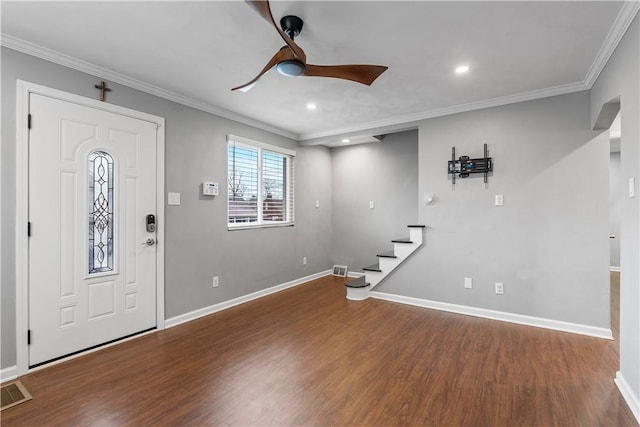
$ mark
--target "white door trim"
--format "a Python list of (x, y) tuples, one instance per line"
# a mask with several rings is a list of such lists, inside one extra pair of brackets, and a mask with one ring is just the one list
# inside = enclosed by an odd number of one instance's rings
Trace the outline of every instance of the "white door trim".
[(156, 302), (156, 329), (165, 329), (164, 284), (164, 215), (165, 137), (164, 118), (69, 93), (24, 81), (18, 79), (17, 84), (16, 111), (16, 238), (15, 246), (16, 266), (16, 331), (17, 375), (21, 376), (28, 372), (28, 356), (27, 333), (29, 313), (28, 288), (29, 267), (28, 262), (28, 238), (27, 233), (28, 211), (28, 185), (29, 169), (27, 117), (29, 113), (29, 95), (33, 93), (133, 118), (157, 124), (157, 151), (156, 201), (157, 223)]

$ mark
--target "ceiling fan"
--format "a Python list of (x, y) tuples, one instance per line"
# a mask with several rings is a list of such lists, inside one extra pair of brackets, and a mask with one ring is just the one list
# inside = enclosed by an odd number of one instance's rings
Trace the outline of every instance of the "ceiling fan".
[(276, 23), (273, 18), (268, 0), (245, 0), (258, 14), (275, 28), (286, 43), (269, 61), (256, 77), (249, 82), (231, 89), (246, 92), (252, 88), (262, 76), (275, 67), (282, 74), (288, 76), (304, 76), (329, 77), (349, 80), (367, 85), (371, 85), (388, 67), (375, 65), (315, 65), (307, 63), (304, 51), (294, 42), (294, 38), (299, 35), (303, 25), (303, 20), (296, 16), (286, 15), (280, 20), (281, 29)]

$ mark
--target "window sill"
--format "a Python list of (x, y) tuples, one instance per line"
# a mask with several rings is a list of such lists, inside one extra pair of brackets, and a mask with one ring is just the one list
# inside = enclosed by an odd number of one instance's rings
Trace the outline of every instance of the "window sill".
[(228, 231), (245, 230), (254, 229), (271, 228), (294, 227), (295, 223), (290, 222), (288, 223), (264, 224), (256, 225), (258, 224), (246, 225), (228, 226)]

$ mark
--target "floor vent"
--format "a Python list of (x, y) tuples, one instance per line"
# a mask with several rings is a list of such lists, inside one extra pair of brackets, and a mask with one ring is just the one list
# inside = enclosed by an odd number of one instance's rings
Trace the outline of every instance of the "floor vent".
[(18, 381), (2, 386), (0, 390), (1, 396), (1, 402), (0, 411), (24, 402), (30, 400), (32, 397), (27, 390), (20, 381)]
[(333, 267), (333, 273), (331, 273), (335, 276), (346, 277), (348, 272), (348, 268), (347, 266), (335, 265)]

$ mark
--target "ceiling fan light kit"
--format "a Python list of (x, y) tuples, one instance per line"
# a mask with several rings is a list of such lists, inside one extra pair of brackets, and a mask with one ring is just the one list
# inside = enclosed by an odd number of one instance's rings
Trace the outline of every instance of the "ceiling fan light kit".
[(284, 16), (280, 21), (281, 29), (277, 25), (272, 15), (269, 2), (260, 0), (245, 0), (249, 5), (265, 20), (274, 27), (286, 44), (273, 56), (259, 74), (252, 80), (240, 86), (232, 88), (232, 91), (239, 90), (245, 92), (252, 88), (261, 77), (275, 67), (281, 75), (294, 77), (303, 76), (328, 77), (348, 80), (367, 85), (371, 85), (388, 67), (384, 66), (359, 64), (351, 65), (315, 65), (306, 63), (306, 54), (293, 40), (302, 32), (303, 20), (297, 16), (291, 15)]
[(304, 74), (305, 70), (305, 65), (299, 60), (294, 59), (292, 60), (285, 60), (276, 65), (276, 68), (281, 75), (296, 77)]

